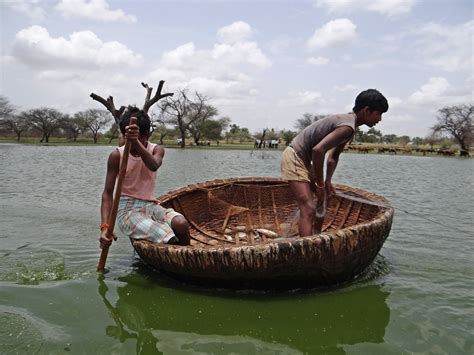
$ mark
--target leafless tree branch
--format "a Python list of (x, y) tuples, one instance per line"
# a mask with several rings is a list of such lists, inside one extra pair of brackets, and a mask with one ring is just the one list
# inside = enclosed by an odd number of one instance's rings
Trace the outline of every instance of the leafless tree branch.
[(161, 94), (165, 80), (161, 80), (153, 98), (151, 98), (151, 95), (153, 88), (149, 87), (148, 84), (141, 82), (142, 86), (147, 90), (145, 101), (143, 108), (144, 111), (148, 113), (149, 109), (157, 102), (161, 99), (169, 96), (173, 96), (173, 93), (171, 93)]
[(92, 99), (97, 101), (104, 105), (114, 118), (115, 122), (118, 124), (120, 121), (121, 116), (125, 110), (125, 106), (121, 106), (118, 110), (116, 109), (114, 103), (112, 95), (108, 97), (107, 100), (100, 96), (94, 93), (91, 93), (90, 96)]

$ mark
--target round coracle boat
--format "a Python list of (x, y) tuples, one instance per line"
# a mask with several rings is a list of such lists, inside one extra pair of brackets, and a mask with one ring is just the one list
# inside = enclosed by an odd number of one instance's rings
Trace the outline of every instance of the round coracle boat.
[(312, 287), (349, 281), (367, 268), (376, 256), (390, 232), (394, 210), (383, 197), (363, 190), (342, 185), (334, 185), (337, 193), (329, 202), (320, 233), (306, 237), (299, 237), (297, 224), (299, 212), (286, 180), (275, 178), (231, 178), (211, 181), (190, 185), (168, 193), (158, 198), (164, 207), (171, 207), (185, 216), (190, 226), (191, 242), (189, 246), (158, 244), (142, 240), (133, 240), (132, 244), (139, 255), (147, 264), (160, 271), (183, 280), (209, 285), (240, 288), (295, 287)]

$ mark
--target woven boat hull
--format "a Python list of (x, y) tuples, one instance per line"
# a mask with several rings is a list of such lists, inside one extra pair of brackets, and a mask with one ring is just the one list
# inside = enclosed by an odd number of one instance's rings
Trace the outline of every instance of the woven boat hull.
[[(321, 233), (307, 237), (290, 237), (297, 232), (297, 226), (289, 223), (296, 219), (298, 209), (289, 190), (287, 181), (273, 178), (243, 178), (237, 179), (215, 180), (189, 186), (169, 193), (159, 198), (163, 206), (175, 208), (187, 218), (191, 226), (192, 244), (188, 246), (165, 245), (136, 240), (132, 241), (133, 246), (145, 263), (160, 271), (185, 280), (210, 285), (242, 288), (297, 287), (327, 285), (349, 281), (368, 267), (376, 256), (390, 232), (394, 210), (386, 206), (388, 202), (382, 197), (366, 191), (341, 185), (335, 185), (337, 189), (382, 206), (335, 197), (330, 202)], [(254, 232), (256, 228), (265, 228), (278, 234), (277, 239)]]

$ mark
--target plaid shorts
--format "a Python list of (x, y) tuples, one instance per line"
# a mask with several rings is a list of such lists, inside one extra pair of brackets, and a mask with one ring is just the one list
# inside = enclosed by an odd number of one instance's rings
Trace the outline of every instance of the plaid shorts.
[(165, 208), (155, 202), (142, 200), (126, 196), (121, 196), (119, 204), (117, 218), (119, 227), (122, 232), (130, 238), (135, 239), (146, 239), (156, 243), (165, 243), (169, 242), (171, 238), (176, 237), (170, 223), (174, 217), (182, 215), (170, 208)]

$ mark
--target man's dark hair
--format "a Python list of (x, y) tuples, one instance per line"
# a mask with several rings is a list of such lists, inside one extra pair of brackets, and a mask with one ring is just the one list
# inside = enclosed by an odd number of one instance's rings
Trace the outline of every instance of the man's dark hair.
[(136, 107), (132, 106), (128, 106), (121, 118), (119, 124), (121, 133), (125, 135), (125, 129), (129, 124), (131, 117), (137, 117), (137, 124), (139, 128), (140, 134), (141, 135), (149, 134), (150, 132), (151, 122), (148, 114), (144, 111)]
[(389, 107), (387, 100), (378, 90), (374, 89), (369, 89), (362, 92), (356, 97), (355, 104), (353, 108), (353, 112), (356, 113), (367, 105), (371, 111), (378, 111), (381, 113), (387, 112)]

